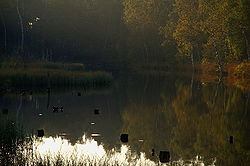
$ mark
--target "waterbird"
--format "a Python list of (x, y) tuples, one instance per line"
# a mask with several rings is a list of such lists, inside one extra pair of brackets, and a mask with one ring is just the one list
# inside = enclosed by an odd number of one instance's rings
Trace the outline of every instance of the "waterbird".
[(40, 20), (39, 16), (38, 18), (37, 16), (35, 19), (36, 22)]
[(53, 111), (54, 113), (59, 111), (59, 107), (57, 107), (53, 106)]

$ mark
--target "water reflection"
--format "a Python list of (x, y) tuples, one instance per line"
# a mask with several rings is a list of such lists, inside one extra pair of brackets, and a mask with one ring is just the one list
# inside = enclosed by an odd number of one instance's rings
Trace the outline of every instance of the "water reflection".
[[(118, 104), (110, 104), (114, 97), (110, 90), (106, 89), (102, 90), (87, 91), (79, 97), (73, 93), (80, 90), (74, 90), (67, 92), (58, 92), (52, 89), (49, 100), (50, 104), (49, 108), (47, 110), (48, 102), (47, 89), (43, 89), (45, 93), (33, 93), (33, 97), (30, 101), (27, 96), (22, 96), (18, 94), (8, 94), (1, 98), (0, 99), (0, 108), (9, 108), (9, 117), (18, 117), (15, 119), (21, 123), (27, 132), (34, 133), (39, 129), (44, 129), (45, 135), (50, 136), (62, 135), (63, 134), (74, 143), (85, 132), (87, 132), (89, 136), (92, 133), (101, 133), (107, 146), (111, 145), (113, 146), (114, 142), (112, 138), (116, 135), (119, 136), (119, 130), (116, 129), (120, 127), (120, 125), (110, 126), (114, 122), (116, 123), (120, 121), (119, 114), (114, 111), (122, 105)], [(101, 113), (98, 115), (94, 115), (94, 110), (99, 107)], [(110, 121), (112, 115), (112, 121)], [(21, 100), (22, 102), (20, 107)]]
[[(152, 153), (152, 149), (158, 151), (166, 149), (170, 151), (174, 159), (182, 158), (187, 160), (197, 155), (204, 156), (204, 162), (207, 166), (211, 159), (216, 158), (217, 165), (247, 165), (250, 159), (250, 150), (249, 133), (250, 129), (249, 94), (238, 89), (224, 86), (223, 83), (215, 84), (204, 84), (198, 81), (194, 82), (192, 87), (184, 81), (176, 81), (172, 84), (165, 81), (155, 81), (160, 84), (154, 87), (155, 80), (151, 82), (146, 89), (142, 87), (140, 82), (133, 82), (133, 85), (128, 88), (130, 99), (123, 112), (123, 131), (131, 135), (131, 140), (130, 145), (139, 151), (145, 152), (147, 157), (153, 160)], [(152, 104), (152, 98), (161, 98)], [(137, 141), (141, 139), (145, 140), (143, 142)], [(233, 137), (233, 142), (229, 140)]]
[[(33, 92), (31, 100), (24, 96), (9, 94), (0, 98), (0, 108), (8, 108), (8, 114), (1, 117), (13, 117), (18, 123), (22, 123), (24, 129), (34, 134), (39, 129), (44, 129), (46, 138), (33, 140), (41, 142), (33, 143), (37, 146), (42, 147), (50, 151), (47, 153), (54, 153), (53, 149), (49, 150), (50, 146), (45, 146), (46, 140), (54, 144), (57, 148), (66, 146), (62, 154), (57, 151), (61, 156), (68, 148), (67, 157), (62, 161), (74, 162), (79, 160), (76, 156), (73, 161), (69, 161), (69, 156), (75, 155), (75, 148), (84, 146), (87, 140), (97, 143), (95, 146), (102, 150), (100, 162), (104, 162), (102, 156), (108, 163), (116, 154), (121, 153), (121, 134), (128, 134), (128, 141), (126, 138), (126, 146), (122, 146), (123, 150), (127, 148), (125, 157), (129, 157), (120, 164), (127, 165), (134, 165), (142, 156), (145, 160), (154, 165), (159, 163), (159, 155), (161, 151), (170, 151), (172, 164), (175, 162), (180, 165), (197, 164), (212, 165), (216, 160), (216, 165), (226, 166), (243, 165), (248, 165), (250, 158), (250, 143), (249, 139), (250, 135), (250, 96), (248, 92), (224, 85), (222, 81), (212, 84), (198, 81), (194, 79), (174, 76), (146, 75), (124, 75), (117, 79), (112, 90), (104, 93), (90, 93), (86, 91), (74, 90), (55, 93), (53, 89), (48, 97), (46, 88), (43, 95)], [(82, 141), (75, 143), (84, 133), (87, 135)], [(57, 111), (53, 112), (53, 105)], [(32, 147), (33, 151), (38, 148)], [(63, 111), (59, 111), (62, 106)], [(58, 139), (56, 136), (62, 136)], [(86, 139), (86, 137), (95, 139)], [(81, 95), (77, 94), (81, 91)]]

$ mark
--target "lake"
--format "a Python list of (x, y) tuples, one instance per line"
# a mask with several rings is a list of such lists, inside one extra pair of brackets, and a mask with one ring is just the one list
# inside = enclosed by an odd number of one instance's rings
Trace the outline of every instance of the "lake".
[[(47, 153), (46, 149), (66, 141), (65, 145), (67, 150), (59, 148), (62, 159), (68, 149), (73, 149), (77, 146), (88, 144), (97, 151), (89, 156), (97, 155), (101, 158), (111, 158), (117, 156), (113, 164), (110, 160), (106, 160), (106, 164), (135, 165), (155, 165), (159, 164), (159, 156), (161, 151), (167, 151), (170, 155), (171, 165), (220, 165), (225, 166), (236, 165), (247, 165), (250, 160), (250, 93), (225, 84), (219, 81), (214, 83), (203, 82), (186, 76), (151, 74), (142, 74), (118, 73), (111, 88), (95, 89), (74, 88), (62, 89), (20, 89), (0, 96), (0, 109), (7, 108), (8, 112), (2, 111), (0, 116), (2, 120), (9, 119), (22, 128), (23, 132), (36, 135), (38, 130), (43, 129), (45, 134), (43, 140), (33, 138), (33, 144), (44, 148), (43, 153), (39, 151), (40, 158)], [(128, 143), (122, 143), (120, 139), (121, 134), (128, 134)], [(85, 154), (91, 150), (85, 147)], [(130, 160), (124, 160), (130, 155)], [(43, 145), (38, 143), (42, 141)]]

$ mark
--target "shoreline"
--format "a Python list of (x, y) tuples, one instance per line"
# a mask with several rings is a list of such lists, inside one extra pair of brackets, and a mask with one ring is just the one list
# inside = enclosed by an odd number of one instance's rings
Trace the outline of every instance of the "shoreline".
[(173, 74), (181, 76), (192, 77), (192, 76), (196, 79), (200, 80), (201, 82), (208, 83), (215, 83), (219, 81), (223, 81), (226, 85), (233, 86), (234, 86), (243, 90), (245, 90), (250, 91), (250, 65), (249, 61), (244, 63), (237, 63), (239, 64), (234, 63), (225, 65), (224, 69), (221, 75), (219, 71), (218, 71), (215, 64), (199, 64), (195, 65), (195, 69), (193, 73), (192, 65), (190, 64), (170, 66), (171, 65), (164, 65), (134, 66), (130, 69), (134, 72), (148, 74), (157, 74), (164, 75)]
[(41, 63), (38, 65), (34, 63), (26, 64), (25, 63), (25, 67), (20, 65), (20, 64), (13, 66), (7, 64), (7, 65), (0, 67), (0, 77), (1, 81), (0, 84), (2, 88), (17, 87), (48, 87), (46, 88), (55, 87), (73, 87), (82, 86), (86, 88), (91, 87), (95, 87), (110, 86), (111, 82), (112, 82), (113, 78), (112, 74), (104, 71), (87, 71), (83, 68), (83, 64), (75, 65), (77, 64), (66, 64), (68, 65), (57, 63)]

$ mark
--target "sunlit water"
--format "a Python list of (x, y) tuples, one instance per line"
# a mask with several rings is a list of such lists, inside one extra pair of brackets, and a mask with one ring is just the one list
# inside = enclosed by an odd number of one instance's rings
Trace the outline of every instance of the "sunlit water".
[[(159, 151), (170, 151), (171, 165), (206, 165), (231, 166), (240, 165), (247, 166), (250, 161), (250, 95), (248, 91), (229, 86), (221, 82), (213, 82), (200, 81), (187, 77), (152, 75), (143, 75), (123, 74), (116, 78), (112, 88), (99, 90), (72, 89), (63, 91), (52, 89), (49, 95), (46, 89), (40, 89), (37, 93), (35, 88), (27, 90), (26, 94), (21, 94), (22, 89), (0, 96), (0, 109), (8, 107), (8, 114), (0, 113), (0, 122), (12, 120), (11, 125), (21, 126), (25, 134), (32, 135), (37, 135), (37, 130), (44, 129), (45, 137), (41, 139), (34, 139), (25, 146), (23, 153), (28, 162), (49, 163), (61, 162), (73, 165), (75, 164), (84, 165), (92, 164), (99, 165), (159, 165)], [(127, 144), (122, 144), (119, 137), (123, 133), (129, 134), (129, 140)], [(53, 107), (63, 107), (63, 111), (53, 111)], [(155, 156), (151, 155), (154, 148)], [(95, 115), (96, 109), (100, 111)], [(33, 89), (33, 94), (28, 93)]]
[[(26, 164), (29, 165), (40, 164), (47, 165), (51, 165), (51, 166), (60, 164), (61, 165), (88, 165), (86, 166), (95, 165), (102, 165), (113, 166), (117, 165), (122, 166), (126, 166), (130, 165), (137, 166), (145, 166), (168, 165), (172, 165), (181, 166), (188, 165), (199, 166), (203, 166), (204, 164), (200, 157), (197, 156), (195, 159), (188, 161), (179, 160), (177, 161), (172, 161), (168, 163), (164, 164), (146, 158), (145, 153), (141, 153), (138, 155), (130, 150), (129, 146), (123, 144), (119, 149), (105, 150), (102, 144), (98, 144), (96, 140), (91, 139), (87, 139), (86, 136), (83, 136), (82, 140), (72, 145), (68, 140), (59, 137), (53, 138), (54, 137), (42, 138), (33, 138), (31, 142), (28, 142), (19, 146), (18, 155), (22, 155)], [(211, 165), (215, 164), (215, 159), (214, 161)]]

